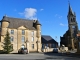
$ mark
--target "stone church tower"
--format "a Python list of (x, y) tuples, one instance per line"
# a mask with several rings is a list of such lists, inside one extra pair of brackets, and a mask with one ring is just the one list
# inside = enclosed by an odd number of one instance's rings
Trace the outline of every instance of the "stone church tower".
[(68, 28), (70, 32), (70, 38), (74, 40), (72, 41), (71, 39), (71, 41), (73, 48), (76, 46), (74, 46), (76, 43), (76, 35), (78, 32), (78, 25), (76, 20), (76, 16), (75, 12), (73, 12), (71, 7), (69, 2), (69, 9), (67, 19), (68, 17)]

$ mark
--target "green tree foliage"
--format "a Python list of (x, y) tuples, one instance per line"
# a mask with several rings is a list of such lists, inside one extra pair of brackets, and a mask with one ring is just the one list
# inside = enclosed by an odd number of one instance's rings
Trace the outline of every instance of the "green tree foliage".
[(12, 47), (10, 39), (9, 33), (8, 30), (4, 39), (4, 44), (3, 42), (4, 45), (3, 46), (4, 50), (7, 54), (11, 52), (12, 51)]

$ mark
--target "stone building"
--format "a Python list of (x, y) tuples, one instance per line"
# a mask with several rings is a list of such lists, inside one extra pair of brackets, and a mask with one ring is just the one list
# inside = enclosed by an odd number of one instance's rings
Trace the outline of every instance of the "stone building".
[(1, 32), (0, 36), (1, 40), (0, 38), (0, 50), (3, 50), (2, 46), (3, 46), (4, 39), (7, 31), (9, 32), (11, 39), (10, 38), (13, 48), (14, 51), (18, 51), (18, 49), (22, 48), (27, 47), (29, 52), (41, 52), (41, 45), (42, 47), (41, 42), (41, 25), (38, 20), (30, 20), (17, 18), (7, 17), (8, 16), (3, 16), (2, 20), (0, 21), (1, 23), (1, 27), (0, 30), (1, 30), (0, 34)]
[(47, 35), (42, 35), (41, 38), (42, 46), (43, 50), (45, 46), (51, 48), (57, 48), (58, 46), (58, 42), (55, 41), (57, 40), (54, 40), (51, 36)]
[(78, 24), (76, 20), (76, 16), (75, 12), (73, 12), (71, 7), (69, 2), (69, 9), (67, 17), (68, 21), (68, 29), (64, 35), (62, 36), (64, 37), (60, 37), (60, 45), (62, 45), (62, 44), (69, 48), (70, 49), (78, 48), (77, 47), (77, 35), (75, 35), (79, 32), (78, 28)]
[(41, 37), (42, 47), (42, 51), (45, 52), (52, 52), (54, 48), (58, 48), (58, 42), (55, 41), (57, 40), (55, 40), (49, 35), (42, 35)]

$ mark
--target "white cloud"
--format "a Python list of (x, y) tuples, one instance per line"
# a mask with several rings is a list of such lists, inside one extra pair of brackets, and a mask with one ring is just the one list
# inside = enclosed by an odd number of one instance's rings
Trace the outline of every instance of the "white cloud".
[(24, 12), (18, 14), (25, 16), (25, 18), (30, 19), (37, 19), (36, 15), (37, 11), (37, 9), (33, 8), (25, 8)]
[(60, 26), (67, 26), (67, 24), (60, 23)]
[(43, 11), (45, 9), (40, 9), (40, 11)]
[(63, 17), (62, 16), (58, 14), (55, 14), (55, 17), (58, 17), (59, 19)]

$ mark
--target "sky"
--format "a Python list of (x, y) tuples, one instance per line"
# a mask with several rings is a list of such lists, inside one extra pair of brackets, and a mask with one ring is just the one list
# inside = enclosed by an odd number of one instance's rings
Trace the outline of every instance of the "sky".
[[(67, 18), (68, 10), (68, 0), (4, 0), (0, 0), (0, 21), (5, 14), (9, 17), (21, 18), (26, 19), (38, 19), (42, 26), (41, 27), (42, 35), (49, 35), (53, 38), (58, 42), (60, 42), (60, 36), (64, 36), (63, 35), (68, 29), (68, 22)], [(80, 0), (69, 0), (70, 1), (70, 5), (71, 5), (73, 11), (76, 12), (76, 19), (78, 23), (78, 27), (80, 27), (80, 20), (79, 22), (80, 18)]]

